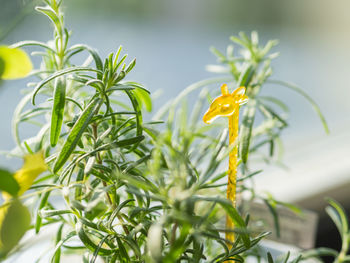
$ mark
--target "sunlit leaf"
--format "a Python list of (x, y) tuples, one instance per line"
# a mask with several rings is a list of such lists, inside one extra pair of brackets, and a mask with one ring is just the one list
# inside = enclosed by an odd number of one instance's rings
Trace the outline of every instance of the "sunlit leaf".
[(16, 246), (24, 234), (29, 228), (31, 219), (30, 218), (30, 214), (27, 208), (21, 204), (20, 200), (14, 199), (0, 208), (0, 258), (4, 257), (10, 251)]
[(136, 98), (143, 107), (148, 111), (152, 111), (152, 101), (150, 96), (148, 92), (147, 92), (142, 89), (134, 89), (133, 92), (134, 93)]
[(26, 53), (22, 50), (18, 48), (12, 48), (5, 46), (0, 46), (0, 79), (8, 79), (6, 80), (22, 78), (27, 76), (31, 71), (33, 67), (30, 59)]

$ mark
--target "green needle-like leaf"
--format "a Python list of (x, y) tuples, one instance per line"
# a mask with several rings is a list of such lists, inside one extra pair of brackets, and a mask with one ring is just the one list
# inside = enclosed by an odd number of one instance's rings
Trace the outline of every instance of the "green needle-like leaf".
[(56, 80), (54, 92), (54, 97), (52, 111), (51, 119), (50, 134), (50, 143), (52, 147), (56, 146), (58, 140), (61, 133), (61, 130), (63, 121), (63, 117), (65, 105), (66, 83), (65, 79), (61, 78), (57, 78)]
[(86, 233), (83, 226), (84, 225), (79, 222), (77, 223), (76, 224), (76, 232), (77, 232), (80, 239), (83, 243), (89, 250), (94, 252), (94, 251), (98, 250), (98, 255), (105, 256), (111, 255), (112, 254), (116, 252), (116, 251), (109, 249), (102, 248), (102, 247), (95, 244), (89, 237)]
[(255, 67), (253, 65), (249, 65), (241, 74), (238, 81), (238, 87), (240, 87), (242, 86), (247, 88), (250, 84), (252, 80), (255, 73)]
[(323, 125), (324, 129), (327, 134), (329, 134), (329, 128), (326, 120), (319, 107), (315, 101), (304, 91), (300, 88), (295, 85), (294, 84), (283, 81), (275, 80), (269, 80), (268, 83), (284, 86), (285, 87), (295, 91), (301, 95), (309, 102), (316, 113), (319, 117)]
[(89, 124), (94, 115), (95, 115), (102, 104), (104, 100), (97, 98), (90, 102), (90, 103), (81, 114), (79, 118), (74, 125), (71, 130), (57, 158), (53, 170), (55, 174), (65, 163), (75, 148), (83, 133)]
[(40, 90), (43, 87), (49, 82), (52, 80), (61, 76), (75, 72), (85, 72), (83, 71), (90, 72), (95, 72), (100, 73), (100, 71), (95, 69), (84, 67), (71, 67), (73, 68), (69, 68), (59, 71), (58, 71), (54, 74), (38, 83), (35, 88), (32, 97), (32, 104), (35, 105), (35, 98), (37, 94)]

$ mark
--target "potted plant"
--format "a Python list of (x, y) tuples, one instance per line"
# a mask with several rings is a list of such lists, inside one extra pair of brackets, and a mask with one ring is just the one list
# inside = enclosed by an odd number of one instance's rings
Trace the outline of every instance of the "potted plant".
[[(248, 215), (242, 216), (239, 206), (237, 210), (226, 197), (226, 175), (225, 160), (236, 146), (239, 150), (237, 188), (238, 195), (249, 193), (251, 200), (261, 199), (270, 210), (278, 230), (278, 206), (287, 204), (279, 202), (272, 197), (259, 195), (247, 182), (262, 171), (250, 171), (249, 157), (259, 149), (268, 149), (267, 158), (273, 157), (276, 153), (275, 148), (280, 142), (279, 134), (287, 127), (287, 118), (279, 112), (286, 113), (286, 108), (283, 102), (274, 97), (261, 96), (260, 91), (266, 84), (286, 86), (298, 92), (310, 101), (327, 129), (325, 121), (314, 101), (297, 87), (281, 81), (269, 80), (272, 73), (270, 62), (278, 54), (269, 52), (278, 42), (272, 41), (261, 47), (257, 33), (253, 32), (250, 38), (243, 33), (231, 39), (235, 45), (241, 46), (243, 56), (235, 54), (233, 45), (228, 46), (226, 54), (211, 48), (221, 65), (208, 67), (212, 71), (228, 74), (224, 76), (201, 81), (190, 86), (156, 113), (152, 120), (144, 120), (143, 111), (152, 109), (152, 101), (148, 90), (137, 82), (128, 80), (128, 74), (136, 65), (136, 59), (129, 61), (120, 48), (103, 60), (96, 50), (84, 44), (70, 46), (69, 41), (71, 34), (64, 24), (64, 16), (61, 10), (62, 1), (45, 0), (45, 6), (39, 6), (35, 9), (48, 17), (54, 28), (54, 39), (46, 43), (35, 41), (22, 41), (11, 46), (12, 51), (31, 46), (41, 50), (41, 66), (30, 74), (38, 79), (24, 90), (25, 94), (14, 112), (13, 128), (17, 147), (10, 154), (25, 158), (23, 168), (13, 173), (1, 169), (0, 185), (5, 199), (0, 211), (0, 247), (2, 259), (13, 256), (23, 248), (19, 241), (27, 230), (30, 235), (39, 234), (49, 228), (55, 236), (51, 251), (36, 256), (38, 261), (62, 262), (67, 254), (79, 256), (83, 262), (242, 262), (249, 258), (266, 259), (270, 262), (276, 261), (271, 255), (258, 249), (261, 240), (270, 234), (253, 227)], [(243, 109), (239, 137), (229, 145), (227, 140), (228, 134), (225, 120), (208, 126), (202, 122), (202, 115), (218, 89), (207, 90), (210, 85), (216, 86), (224, 82), (229, 84), (228, 88), (245, 87), (248, 103)], [(329, 212), (341, 231), (345, 246), (340, 254), (328, 249), (313, 250), (293, 257), (288, 254), (283, 257), (282, 262), (296, 262), (327, 253), (334, 255), (338, 262), (345, 262), (349, 240), (346, 220), (343, 211), (335, 201), (330, 201)], [(22, 122), (32, 122), (37, 128), (37, 136), (22, 139), (20, 131)], [(190, 108), (186, 101), (186, 95), (201, 89), (195, 105)], [(72, 62), (75, 54), (86, 53), (86, 59), (80, 66)], [(234, 229), (225, 228), (225, 215), (235, 224)], [(262, 121), (257, 124), (255, 118), (257, 112), (263, 116)], [(225, 233), (234, 233), (234, 239), (225, 239)]]

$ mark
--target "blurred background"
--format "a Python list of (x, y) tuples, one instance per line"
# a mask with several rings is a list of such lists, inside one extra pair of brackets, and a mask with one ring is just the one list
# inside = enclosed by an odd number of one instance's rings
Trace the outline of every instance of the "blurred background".
[[(122, 45), (131, 58), (137, 57), (137, 65), (130, 77), (144, 84), (151, 92), (164, 91), (155, 102), (155, 110), (166, 101), (174, 97), (189, 84), (214, 75), (205, 71), (205, 65), (216, 63), (215, 58), (209, 51), (209, 46), (214, 46), (223, 51), (230, 42), (228, 37), (244, 30), (248, 35), (253, 29), (258, 31), (261, 43), (265, 43), (268, 39), (280, 39), (280, 44), (273, 51), (280, 51), (281, 55), (274, 62), (274, 79), (290, 81), (299, 85), (319, 104), (330, 126), (331, 134), (327, 136), (323, 130), (320, 121), (307, 102), (297, 94), (276, 86), (266, 87), (264, 92), (274, 94), (287, 103), (291, 109), (290, 126), (283, 135), (285, 146), (284, 162), (288, 169), (270, 168), (261, 176), (257, 177), (257, 187), (271, 192), (277, 199), (292, 202), (319, 213), (320, 217), (317, 245), (339, 248), (340, 240), (334, 227), (324, 213), (325, 202), (323, 197), (331, 196), (343, 204), (349, 212), (350, 206), (350, 64), (350, 17), (348, 13), (350, 2), (346, 0), (297, 0), (291, 1), (269, 0), (190, 0), (98, 0), (65, 0), (64, 4), (67, 27), (73, 31), (72, 44), (85, 43), (98, 49), (101, 55), (105, 56)], [(52, 37), (52, 31), (46, 18), (32, 10), (33, 1), (25, 0), (0, 0), (0, 44), (9, 44), (22, 40), (39, 40), (45, 42)], [(20, 91), (25, 85), (26, 81), (1, 82), (0, 93), (0, 150), (10, 150), (14, 145), (11, 133), (11, 117), (16, 106), (21, 97)], [(18, 167), (18, 161), (7, 159), (0, 155), (0, 165)], [(23, 132), (22, 137), (28, 136), (33, 133), (29, 129)]]

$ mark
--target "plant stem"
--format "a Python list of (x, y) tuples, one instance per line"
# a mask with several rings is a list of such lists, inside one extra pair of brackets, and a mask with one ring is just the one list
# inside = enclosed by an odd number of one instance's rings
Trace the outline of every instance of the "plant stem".
[(176, 232), (178, 225), (178, 223), (176, 222), (173, 227), (172, 230), (172, 234), (170, 242), (170, 244), (171, 246), (174, 242), (176, 238)]
[[(98, 137), (97, 124), (95, 123), (92, 124), (93, 135), (95, 140), (97, 140)], [(110, 196), (109, 195), (107, 191), (106, 193), (106, 197), (109, 203), (112, 207), (113, 208), (115, 207), (115, 203), (114, 205), (113, 203)], [(102, 164), (102, 162), (101, 157), (99, 151), (96, 156), (96, 160), (98, 164)], [(107, 187), (107, 183), (104, 181), (102, 181), (103, 186), (106, 187)]]
[(339, 254), (337, 255), (339, 256), (335, 259), (334, 263), (340, 263), (344, 262), (344, 260), (347, 254), (347, 252), (349, 249), (349, 234), (347, 233), (343, 236), (342, 243), (342, 248)]
[[(128, 236), (130, 232), (129, 232), (128, 228), (124, 225), (125, 223), (124, 219), (119, 215), (117, 215), (117, 218), (122, 222), (122, 226), (124, 231)], [(94, 137), (96, 141), (98, 137), (98, 131), (97, 129), (98, 127), (96, 123), (93, 123), (92, 126), (93, 133), (93, 137)], [(108, 202), (114, 211), (115, 208), (116, 210), (116, 206), (115, 203), (113, 203), (111, 198), (108, 192), (106, 192), (106, 198)], [(97, 153), (96, 159), (98, 164), (102, 164), (102, 159), (101, 161), (100, 153)], [(107, 183), (104, 181), (102, 181), (103, 186), (106, 187), (107, 187)]]

